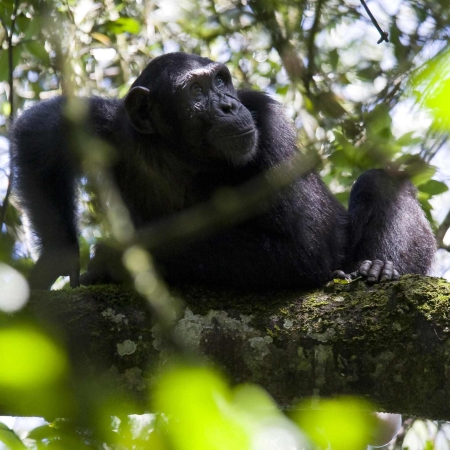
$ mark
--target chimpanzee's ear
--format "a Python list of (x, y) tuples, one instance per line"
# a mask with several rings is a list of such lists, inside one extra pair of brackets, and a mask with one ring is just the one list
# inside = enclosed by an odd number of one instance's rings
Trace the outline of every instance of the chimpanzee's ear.
[(138, 86), (131, 89), (124, 100), (124, 104), (127, 115), (132, 126), (138, 131), (145, 134), (152, 134), (156, 132), (151, 120), (151, 110), (152, 108), (150, 96), (150, 91), (144, 87)]

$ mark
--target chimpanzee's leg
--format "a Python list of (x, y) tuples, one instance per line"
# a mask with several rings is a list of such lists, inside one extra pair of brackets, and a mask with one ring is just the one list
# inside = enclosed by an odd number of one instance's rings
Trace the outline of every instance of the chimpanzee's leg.
[(408, 179), (391, 176), (382, 169), (374, 169), (366, 172), (360, 176), (353, 187), (350, 197), (349, 208), (350, 221), (347, 264), (347, 271), (357, 271), (358, 275), (366, 276), (369, 282), (397, 279), (399, 275), (409, 273), (426, 274), (429, 270), (433, 259), (436, 246), (432, 230), (416, 197), (416, 189)]

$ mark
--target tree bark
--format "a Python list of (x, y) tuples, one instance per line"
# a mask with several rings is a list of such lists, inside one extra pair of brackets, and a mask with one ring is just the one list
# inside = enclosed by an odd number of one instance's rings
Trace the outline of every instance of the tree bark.
[[(450, 284), (442, 279), (409, 275), (399, 281), (370, 286), (361, 281), (346, 285), (334, 285), (312, 292), (280, 292), (244, 294), (234, 291), (221, 291), (189, 286), (172, 292), (186, 302), (180, 316), (174, 321), (174, 332), (192, 352), (219, 366), (234, 383), (250, 382), (260, 384), (272, 395), (282, 408), (291, 408), (299, 400), (308, 396), (358, 395), (367, 397), (381, 410), (450, 421)], [(174, 355), (159, 326), (153, 322), (145, 302), (129, 289), (111, 285), (60, 291), (33, 293), (26, 313), (46, 326), (59, 330), (67, 344), (76, 376), (106, 393), (113, 394), (145, 409), (148, 386), (160, 367), (165, 365)]]

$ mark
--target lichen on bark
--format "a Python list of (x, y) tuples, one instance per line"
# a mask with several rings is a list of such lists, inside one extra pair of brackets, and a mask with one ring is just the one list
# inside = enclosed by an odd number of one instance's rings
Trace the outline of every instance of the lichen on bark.
[[(220, 367), (234, 383), (253, 382), (261, 384), (283, 407), (289, 407), (305, 396), (351, 394), (368, 397), (377, 404), (377, 409), (446, 420), (450, 420), (450, 284), (442, 279), (411, 275), (402, 277), (400, 281), (369, 286), (362, 281), (344, 285), (331, 285), (319, 290), (308, 292), (281, 291), (260, 293), (246, 293), (228, 290), (213, 290), (197, 286), (187, 286), (173, 290), (173, 294), (183, 299), (185, 306), (174, 325), (174, 332), (194, 354)], [(146, 397), (146, 389), (160, 367), (168, 362), (174, 355), (158, 325), (154, 323), (146, 303), (130, 289), (118, 286), (97, 286), (57, 292), (34, 292), (26, 313), (47, 326), (56, 327), (67, 344), (78, 376), (101, 381), (103, 389), (133, 400), (133, 406)]]

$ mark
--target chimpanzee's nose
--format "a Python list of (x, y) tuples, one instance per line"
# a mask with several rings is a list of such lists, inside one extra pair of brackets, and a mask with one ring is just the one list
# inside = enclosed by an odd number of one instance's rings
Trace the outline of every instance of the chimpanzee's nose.
[(218, 106), (220, 110), (220, 111), (224, 113), (226, 115), (230, 115), (228, 114), (235, 115), (239, 110), (241, 105), (237, 100), (232, 97), (227, 96), (223, 96), (219, 99)]

